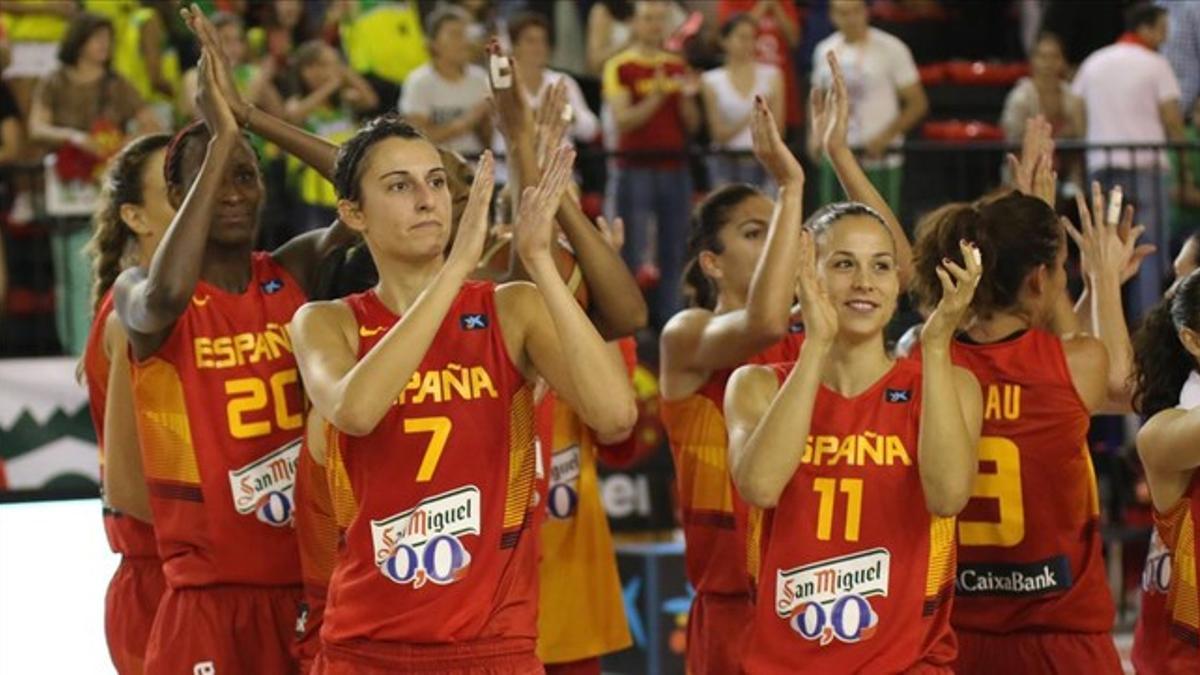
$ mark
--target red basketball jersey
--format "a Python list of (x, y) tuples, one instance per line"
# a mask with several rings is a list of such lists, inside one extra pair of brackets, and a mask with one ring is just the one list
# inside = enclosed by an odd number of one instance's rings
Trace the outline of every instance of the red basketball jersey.
[[(678, 498), (686, 544), (685, 561), (688, 580), (698, 592), (735, 594), (749, 592), (748, 558), (749, 554), (745, 524), (749, 508), (734, 491), (728, 465), (727, 433), (723, 409), (726, 385), (735, 368), (714, 371), (704, 386), (690, 396), (674, 401), (660, 400), (660, 413), (672, 452), (675, 465)], [(805, 334), (797, 331), (748, 361), (758, 364), (795, 361)]]
[[(340, 532), (335, 520), (326, 467), (317, 463), (308, 450), (307, 439), (302, 445), (298, 463), (294, 492), (296, 506), (294, 520), (303, 585), (304, 598), (296, 624), (297, 654), (303, 660), (312, 661), (319, 650), (319, 636), (322, 625), (329, 581), (334, 565)], [(325, 435), (327, 448), (335, 431), (326, 423), (322, 431)]]
[[(917, 465), (922, 375), (918, 362), (900, 359), (884, 377), (860, 395), (848, 399), (823, 386), (818, 393), (800, 466), (781, 495), (776, 507), (765, 512), (762, 523), (763, 560), (759, 579), (754, 621), (744, 664), (746, 673), (895, 673), (923, 664), (948, 666), (957, 653), (949, 621), (954, 579), (954, 519), (934, 516), (928, 511)], [(782, 385), (795, 363), (773, 365)]]
[(1133, 663), (1139, 675), (1180, 675), (1200, 672), (1200, 589), (1197, 578), (1200, 550), (1197, 546), (1196, 525), (1200, 520), (1200, 472), (1195, 472), (1184, 497), (1165, 514), (1155, 513), (1155, 533), (1143, 575), (1142, 590), (1142, 603), (1135, 634), (1132, 656)]
[(229, 293), (201, 280), (188, 307), (156, 354), (134, 366), (134, 392), (143, 459), (165, 577), (173, 588), (221, 584), (288, 585), (301, 583), (293, 526), (293, 487), (303, 428), (302, 397), (287, 324), (306, 297), (298, 283), (266, 253), (253, 254), (251, 279), (243, 293)]
[[(114, 308), (111, 290), (104, 297), (94, 317), (83, 356), (85, 382), (88, 390), (90, 412), (94, 427), (101, 458), (101, 476), (103, 480), (103, 456), (105, 449), (105, 433), (104, 424), (110, 363), (104, 347), (105, 325)], [(105, 506), (103, 514), (105, 530), (110, 547), (113, 551), (126, 556), (141, 557), (157, 557), (153, 526)]]
[(971, 500), (958, 517), (958, 573), (953, 621), (956, 628), (995, 633), (1025, 631), (1110, 632), (1116, 615), (1106, 578), (1099, 527), (1098, 495), (1087, 440), (1090, 416), (1072, 383), (1061, 338), (1035, 328), (1011, 340), (984, 345), (954, 342), (952, 360), (975, 375), (983, 391), (984, 417), (979, 453), (979, 471)]
[[(340, 456), (357, 507), (331, 579), (322, 638), (327, 643), (361, 640), (414, 644), (440, 644), (502, 637), (535, 640), (538, 600), (537, 533), (533, 526), (535, 461), (532, 391), (507, 353), (496, 310), (493, 282), (468, 281), (463, 285), (417, 370), (390, 410), (371, 433), (358, 437), (339, 433), (334, 456)], [(359, 323), (359, 359), (363, 358), (398, 320), (371, 290), (344, 298)]]

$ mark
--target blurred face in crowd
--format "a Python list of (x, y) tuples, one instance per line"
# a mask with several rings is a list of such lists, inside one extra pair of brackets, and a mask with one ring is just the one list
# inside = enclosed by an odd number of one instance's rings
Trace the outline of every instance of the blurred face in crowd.
[(431, 41), (432, 50), (435, 56), (449, 65), (460, 67), (464, 66), (470, 61), (470, 45), (467, 35), (467, 24), (459, 18), (452, 18), (441, 21), (436, 34)]
[(1036, 43), (1031, 60), (1031, 70), (1035, 79), (1059, 79), (1064, 75), (1066, 63), (1061, 44), (1055, 37), (1044, 37)]
[(1142, 26), (1138, 31), (1139, 36), (1152, 48), (1157, 49), (1165, 42), (1168, 34), (1168, 16), (1164, 11), (1152, 26)]
[(106, 28), (101, 28), (93, 33), (84, 44), (80, 52), (80, 60), (98, 64), (102, 64), (108, 62), (111, 56), (112, 42), (112, 32)]
[(218, 35), (222, 49), (232, 64), (240, 64), (245, 61), (247, 49), (244, 33), (241, 26), (236, 23), (228, 23), (218, 28)]
[(757, 31), (754, 25), (749, 21), (739, 21), (722, 41), (722, 46), (728, 61), (742, 62), (752, 60), (755, 55)]
[(513, 54), (518, 62), (524, 66), (533, 66), (544, 69), (549, 60), (549, 37), (546, 30), (542, 26), (531, 24), (523, 29), (518, 36), (517, 40), (513, 45)]
[(658, 47), (664, 42), (666, 31), (667, 13), (668, 9), (666, 3), (650, 0), (641, 0), (635, 3), (635, 9), (631, 26), (632, 32), (638, 42), (644, 45)]
[(863, 0), (833, 0), (830, 5), (830, 18), (835, 27), (849, 40), (856, 41), (865, 36), (868, 28), (868, 14), (866, 5)]
[(296, 26), (300, 21), (303, 11), (303, 4), (301, 0), (275, 0), (274, 9), (275, 16), (279, 24), (284, 27), (290, 28)]
[(316, 57), (300, 68), (300, 75), (306, 90), (311, 91), (319, 88), (322, 84), (338, 77), (341, 65), (337, 53), (330, 46), (320, 45)]

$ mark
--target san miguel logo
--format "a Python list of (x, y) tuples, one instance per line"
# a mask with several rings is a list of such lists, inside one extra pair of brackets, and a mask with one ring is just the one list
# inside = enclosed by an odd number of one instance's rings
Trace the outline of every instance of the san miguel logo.
[(239, 469), (228, 471), (235, 509), (242, 515), (254, 513), (259, 520), (269, 525), (280, 527), (291, 525), (294, 508), (293, 489), (302, 440), (297, 439)]
[(880, 620), (870, 603), (870, 597), (888, 595), (890, 572), (890, 553), (887, 549), (877, 548), (776, 572), (776, 614), (804, 639), (818, 642), (823, 647), (836, 639), (845, 643), (853, 643), (872, 638)]
[(481, 497), (479, 489), (472, 484), (424, 499), (414, 507), (385, 519), (370, 521), (376, 563), (385, 577), (398, 584), (411, 584), (418, 589), (428, 581), (441, 585), (453, 583), (464, 576), (472, 558), (460, 538), (470, 535), (479, 535), (481, 531)]

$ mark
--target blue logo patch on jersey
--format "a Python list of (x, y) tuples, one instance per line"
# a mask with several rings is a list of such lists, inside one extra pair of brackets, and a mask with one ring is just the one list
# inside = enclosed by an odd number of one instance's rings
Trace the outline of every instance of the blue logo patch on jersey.
[(901, 389), (892, 389), (890, 388), (886, 390), (885, 396), (888, 403), (898, 404), (901, 403), (907, 403), (911, 401), (911, 390)]
[(460, 326), (462, 330), (479, 330), (486, 329), (489, 324), (487, 314), (464, 314), (460, 316)]
[(284, 284), (281, 279), (275, 278), (262, 283), (260, 286), (263, 292), (269, 295), (274, 294), (281, 290)]

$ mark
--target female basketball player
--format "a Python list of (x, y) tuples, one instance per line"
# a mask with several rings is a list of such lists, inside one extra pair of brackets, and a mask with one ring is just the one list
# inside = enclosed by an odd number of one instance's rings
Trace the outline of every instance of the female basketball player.
[(100, 448), (105, 527), (111, 549), (122, 556), (106, 595), (105, 628), (111, 657), (119, 674), (143, 673), (146, 642), (165, 584), (156, 546), (142, 470), (131, 397), (130, 373), (124, 332), (113, 310), (111, 286), (126, 264), (147, 265), (174, 213), (167, 199), (163, 173), (164, 153), (171, 136), (156, 134), (135, 139), (110, 161), (103, 180), (100, 202), (94, 217), (94, 231), (88, 250), (93, 257), (93, 303), (95, 314), (83, 359), (83, 370), (89, 394), (90, 409)]
[(539, 372), (600, 435), (619, 435), (632, 426), (636, 413), (628, 379), (561, 280), (550, 255), (553, 217), (569, 179), (574, 152), (560, 148), (536, 188), (525, 189), (515, 226), (518, 251), (536, 285), (467, 282), (482, 251), (492, 184), (492, 158), (484, 155), (450, 255), (442, 257), (449, 234), (449, 196), (437, 150), (408, 124), (387, 116), (370, 123), (341, 148), (336, 172), (340, 219), (362, 234), (379, 270), (380, 282), (374, 289), (333, 302), (311, 304), (295, 316), (294, 336), (306, 387), (316, 411), (341, 431), (338, 447), (357, 505), (331, 584), (316, 672), (389, 672), (405, 668), (455, 672), (479, 667), (514, 673), (541, 672), (536, 655), (536, 531), (530, 528), (535, 462), (529, 380)]
[(978, 386), (971, 374), (950, 364), (949, 342), (970, 301), (981, 272), (975, 248), (961, 241), (958, 264), (947, 257), (938, 274), (946, 292), (923, 329), (924, 364), (888, 357), (882, 333), (895, 308), (900, 286), (891, 234), (875, 211), (854, 202), (825, 206), (812, 217), (801, 242), (800, 293), (806, 336), (796, 363), (743, 367), (734, 373), (725, 396), (731, 474), (739, 492), (749, 503), (767, 510), (762, 522), (762, 561), (752, 629), (742, 666), (746, 673), (782, 673), (805, 669), (833, 672), (891, 672), (947, 670), (955, 651), (948, 618), (953, 590), (953, 517), (966, 502), (975, 470), (975, 452), (982, 408)]
[(1194, 611), (1200, 599), (1196, 579), (1198, 553), (1194, 531), (1200, 512), (1200, 481), (1196, 469), (1200, 464), (1200, 369), (1200, 272), (1194, 271), (1178, 280), (1174, 289), (1145, 319), (1135, 338), (1136, 369), (1135, 404), (1139, 413), (1149, 418), (1138, 434), (1137, 444), (1155, 508), (1156, 541), (1165, 550), (1150, 559), (1143, 575), (1144, 595), (1132, 656), (1137, 672), (1152, 675), (1171, 675), (1196, 672), (1200, 667), (1200, 653), (1195, 646), (1200, 639), (1200, 623)]
[[(766, 363), (795, 360), (804, 335), (789, 323), (798, 248), (803, 173), (775, 130), (766, 106), (756, 103), (751, 133), (755, 151), (781, 190), (776, 204), (750, 185), (727, 185), (711, 193), (695, 212), (686, 282), (695, 306), (678, 314), (665, 326), (660, 345), (661, 414), (674, 455), (684, 522), (688, 579), (698, 593), (689, 612), (687, 660), (689, 671), (696, 674), (737, 672), (742, 642), (752, 617), (750, 579), (756, 573), (757, 549), (745, 541), (747, 518), (757, 518), (758, 511), (748, 512), (732, 490), (726, 463), (726, 435), (722, 410), (725, 385), (733, 369), (747, 362)], [(822, 135), (821, 142), (849, 195), (879, 208), (897, 242), (898, 264), (905, 276), (911, 254), (902, 228), (857, 163), (846, 142), (849, 113), (848, 95), (835, 56), (829, 55), (835, 84), (828, 92), (812, 92), (814, 126)]]
[(1098, 185), (1093, 186), (1093, 211), (1079, 198), (1083, 232), (1069, 229), (1083, 253), (1093, 301), (1090, 313), (1098, 338), (1080, 335), (1060, 337), (1056, 328), (1066, 295), (1066, 235), (1052, 209), (1042, 199), (1015, 193), (976, 205), (959, 204), (943, 207), (924, 224), (915, 247), (916, 294), (929, 307), (942, 296), (936, 270), (962, 238), (978, 242), (985, 270), (971, 307), (972, 319), (952, 345), (953, 361), (973, 372), (985, 391), (983, 435), (979, 449), (980, 471), (970, 503), (958, 520), (958, 576), (953, 621), (960, 643), (957, 673), (1037, 672), (1052, 664), (1069, 664), (1073, 672), (1120, 673), (1119, 660), (1110, 636), (1115, 612), (1103, 570), (1095, 480), (1086, 439), (1091, 414), (1124, 395), (1122, 376), (1113, 377), (1110, 362), (1127, 369), (1130, 349), (1120, 301), (1121, 272), (1133, 251), (1133, 238), (1122, 242), (1116, 223), (1103, 222), (1106, 207)]
[(168, 196), (177, 212), (148, 268), (129, 268), (114, 284), (115, 308), (129, 337), (143, 463), (168, 590), (156, 616), (146, 656), (146, 672), (177, 672), (190, 669), (293, 673), (295, 665), (289, 653), (300, 580), (294, 536), (291, 531), (292, 485), (302, 417), (297, 372), (286, 325), (305, 297), (319, 259), (341, 242), (343, 227), (299, 236), (272, 254), (253, 252), (262, 186), (255, 157), (215, 84), (211, 51), (203, 56), (198, 104), (206, 124), (188, 126), (174, 138), (165, 158)]

